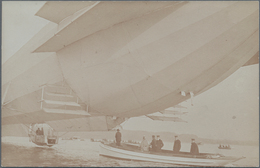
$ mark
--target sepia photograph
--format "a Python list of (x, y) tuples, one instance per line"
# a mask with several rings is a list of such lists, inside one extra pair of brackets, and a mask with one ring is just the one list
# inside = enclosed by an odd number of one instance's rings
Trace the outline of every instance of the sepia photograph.
[(1, 104), (1, 167), (7, 167), (259, 167), (259, 1), (254, 1), (2, 1)]

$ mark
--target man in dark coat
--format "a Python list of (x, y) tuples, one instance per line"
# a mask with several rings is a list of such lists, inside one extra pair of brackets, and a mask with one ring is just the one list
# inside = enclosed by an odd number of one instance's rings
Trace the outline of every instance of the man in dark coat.
[(39, 127), (36, 131), (36, 135), (40, 135), (40, 129)]
[(181, 142), (178, 138), (178, 136), (175, 136), (175, 139), (173, 149), (174, 152), (177, 153), (180, 151), (181, 147)]
[(160, 153), (162, 146), (163, 148), (164, 144), (162, 140), (161, 140), (159, 135), (157, 135), (156, 148), (158, 153), (159, 151)]
[(192, 139), (191, 147), (190, 152), (191, 154), (195, 155), (199, 154), (199, 151), (198, 146), (195, 142), (195, 139)]
[(121, 140), (121, 134), (119, 129), (117, 129), (117, 131), (115, 135), (116, 141), (116, 145), (118, 146), (122, 145), (120, 144)]
[(152, 142), (150, 143), (151, 149), (151, 151), (155, 152), (157, 147), (157, 145), (156, 140), (154, 135), (152, 135)]

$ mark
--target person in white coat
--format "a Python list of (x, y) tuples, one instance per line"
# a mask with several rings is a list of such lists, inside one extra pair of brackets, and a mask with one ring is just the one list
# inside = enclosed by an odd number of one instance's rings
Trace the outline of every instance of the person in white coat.
[(144, 135), (143, 138), (143, 139), (140, 145), (141, 149), (142, 152), (149, 151), (149, 146), (148, 142), (145, 137)]

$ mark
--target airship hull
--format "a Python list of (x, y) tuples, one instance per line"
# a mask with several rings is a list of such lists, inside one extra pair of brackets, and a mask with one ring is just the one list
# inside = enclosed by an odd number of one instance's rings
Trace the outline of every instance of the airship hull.
[[(108, 116), (129, 117), (144, 115), (166, 109), (190, 98), (192, 94), (197, 95), (207, 90), (222, 81), (254, 57), (258, 57), (259, 47), (259, 17), (258, 2), (230, 2), (168, 2), (162, 5), (162, 1), (156, 5), (152, 2), (137, 2), (147, 9), (135, 14), (131, 13), (130, 7), (134, 7), (136, 2), (120, 2), (120, 5), (112, 5), (118, 2), (100, 2), (92, 3), (84, 8), (75, 8), (78, 12), (62, 20), (62, 18), (50, 19), (53, 22), (59, 22), (57, 26), (50, 23), (9, 60), (3, 66), (2, 104), (14, 107), (24, 113), (41, 111), (40, 103), (42, 86), (48, 84), (55, 84), (65, 81), (86, 107), (90, 113)], [(44, 6), (37, 14), (42, 17), (48, 19), (51, 7)], [(185, 92), (186, 96), (181, 96), (181, 91)], [(32, 107), (24, 104), (34, 103)], [(64, 3), (62, 2), (47, 2), (51, 3)], [(9, 117), (12, 114), (4, 114)], [(35, 97), (38, 101), (31, 99)]]

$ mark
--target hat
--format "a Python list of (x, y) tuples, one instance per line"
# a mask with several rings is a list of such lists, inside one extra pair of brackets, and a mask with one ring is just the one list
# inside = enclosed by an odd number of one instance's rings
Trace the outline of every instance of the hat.
[(190, 140), (194, 140), (196, 139), (192, 139)]
[(178, 137), (176, 134), (175, 137)]
[(117, 131), (120, 131), (118, 128)]
[(160, 137), (160, 135), (157, 135), (157, 137)]
[(152, 137), (155, 137), (155, 135), (152, 135)]

